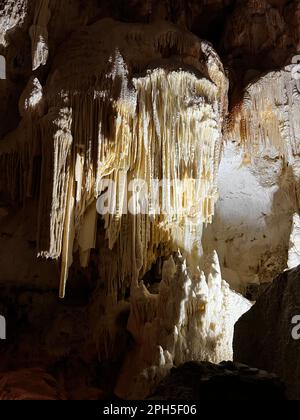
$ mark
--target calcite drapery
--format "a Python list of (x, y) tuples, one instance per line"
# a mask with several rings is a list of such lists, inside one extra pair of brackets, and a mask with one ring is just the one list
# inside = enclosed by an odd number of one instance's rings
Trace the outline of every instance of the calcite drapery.
[(264, 145), (274, 146), (278, 151), (278, 153), (285, 157), (288, 162), (293, 163), (294, 156), (299, 155), (300, 131), (300, 119), (299, 115), (300, 95), (300, 79), (297, 78), (295, 72), (297, 63), (292, 60), (293, 62), (282, 69), (282, 70), (271, 72), (249, 84), (244, 93), (244, 97), (242, 102), (234, 111), (231, 117), (231, 129), (230, 134), (231, 138), (240, 139), (241, 142), (247, 145), (249, 151), (254, 152)]
[[(49, 110), (44, 117), (24, 117), (23, 121), (34, 118), (31, 135), (20, 140), (21, 148), (1, 151), (1, 168), (7, 175), (6, 182), (21, 200), (31, 192), (19, 187), (20, 180), (15, 177), (17, 168), (24, 173), (24, 185), (33, 185), (31, 166), (32, 154), (24, 153), (30, 144), (41, 154), (42, 164), (38, 244), (40, 256), (62, 260), (60, 296), (64, 296), (67, 276), (74, 251), (79, 250), (82, 264), (87, 265), (90, 249), (95, 246), (96, 212), (96, 198), (105, 192), (105, 181), (112, 180), (117, 184), (116, 211), (105, 216), (105, 226), (110, 249), (118, 249), (115, 274), (107, 279), (108, 290), (112, 295), (141, 277), (157, 259), (158, 249), (164, 243), (169, 250), (180, 248), (190, 254), (199, 253), (202, 223), (210, 222), (217, 197), (216, 179), (222, 136), (222, 128), (227, 106), (227, 80), (221, 63), (211, 46), (188, 32), (166, 23), (151, 25), (128, 25), (108, 20), (103, 20), (76, 33), (67, 41), (54, 61), (53, 69), (45, 89), (45, 96)], [(122, 206), (126, 185), (136, 179), (143, 179), (150, 189), (155, 178), (163, 181), (159, 204), (165, 211), (153, 216), (146, 214), (128, 215)], [(192, 181), (192, 187), (184, 194), (178, 185), (183, 181)], [(168, 183), (174, 183), (173, 190)]]

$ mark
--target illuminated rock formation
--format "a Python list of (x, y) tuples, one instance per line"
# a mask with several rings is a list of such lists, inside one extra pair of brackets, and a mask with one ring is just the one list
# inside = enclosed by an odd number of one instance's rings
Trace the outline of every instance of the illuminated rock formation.
[(8, 32), (23, 24), (26, 18), (28, 9), (28, 0), (10, 0), (2, 2), (1, 6), (0, 21), (0, 46), (7, 46), (7, 41), (6, 36)]
[[(105, 189), (107, 180), (115, 181), (117, 194), (110, 190), (110, 214), (104, 216), (109, 249), (118, 248), (116, 273), (107, 279), (108, 290), (115, 295), (119, 286), (130, 285), (133, 278), (136, 282), (147, 272), (158, 256), (156, 249), (163, 244), (167, 247), (200, 254), (201, 224), (211, 222), (217, 197), (216, 178), (222, 139), (221, 131), (226, 111), (227, 81), (218, 57), (209, 45), (190, 34), (171, 25), (159, 24), (155, 26), (127, 25), (104, 20), (75, 35), (64, 46), (63, 53), (56, 57), (53, 72), (46, 87), (46, 100), (50, 111), (41, 119), (36, 119), (32, 135), (24, 138), (23, 131), (18, 150), (1, 152), (1, 165), (7, 176), (4, 183), (21, 200), (30, 195), (33, 187), (32, 172), (32, 151), (41, 149), (42, 167), (38, 246), (40, 256), (61, 260), (61, 286), (60, 295), (64, 297), (66, 281), (74, 249), (79, 249), (83, 265), (87, 266), (89, 251), (95, 246), (96, 230), (96, 199)], [(129, 214), (123, 203), (127, 185), (135, 191), (134, 181), (141, 179), (153, 192), (155, 179), (163, 182), (154, 205), (159, 207), (143, 209), (136, 215)], [(14, 182), (15, 171), (20, 164), (25, 188)], [(140, 206), (138, 194), (133, 194), (133, 208)], [(22, 124), (33, 116), (31, 110), (27, 109), (28, 117), (24, 117)], [(169, 59), (163, 58), (170, 50), (174, 51)], [(87, 61), (87, 48), (92, 52)], [(24, 103), (30, 103), (29, 97)]]
[(288, 269), (292, 269), (300, 265), (300, 219), (299, 214), (295, 213), (293, 217), (292, 231), (291, 232), (289, 249), (288, 258)]
[(297, 77), (298, 65), (294, 56), (291, 64), (280, 71), (275, 71), (270, 73), (249, 85), (246, 89), (243, 102), (237, 112), (236, 119), (233, 115), (233, 131), (230, 135), (244, 143), (251, 149), (256, 149), (265, 144), (274, 146), (279, 154), (285, 157), (288, 162), (293, 163), (294, 156), (299, 153), (300, 125), (299, 113), (298, 112), (300, 101), (300, 78)]
[(220, 198), (216, 204), (214, 222), (204, 230), (203, 239), (203, 247), (205, 251), (217, 250), (220, 261), (222, 276), (235, 290), (245, 294), (248, 284), (258, 284), (272, 281), (276, 276), (287, 268), (288, 254), (293, 215), (298, 208), (297, 191), (297, 180), (294, 175), (293, 166), (287, 166), (274, 147), (261, 146), (252, 156), (244, 148), (233, 142), (229, 142), (225, 145), (219, 169), (218, 189)]
[(118, 396), (129, 399), (137, 399), (144, 398), (152, 392), (160, 381), (174, 365), (178, 366), (186, 361), (200, 360), (218, 363), (224, 360), (232, 360), (232, 345), (234, 324), (241, 316), (251, 308), (250, 302), (230, 289), (229, 285), (222, 279), (217, 254), (213, 253), (202, 260), (203, 272), (199, 268), (192, 274), (181, 256), (177, 254), (175, 261), (172, 257), (164, 264), (162, 281), (159, 286), (158, 294), (150, 294), (143, 283), (131, 290), (130, 313), (127, 327), (134, 341), (134, 346), (127, 356), (115, 391)]
[(50, 18), (49, 0), (38, 0), (35, 9), (35, 14), (33, 24), (30, 28), (30, 35), (32, 42), (32, 69), (35, 70), (41, 65), (45, 65), (47, 63), (48, 55), (48, 30), (47, 26), (49, 22)]

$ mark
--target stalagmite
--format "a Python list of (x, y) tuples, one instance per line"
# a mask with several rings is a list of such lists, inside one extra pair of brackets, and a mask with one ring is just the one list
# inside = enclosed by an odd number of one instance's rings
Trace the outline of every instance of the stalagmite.
[(234, 326), (237, 320), (251, 308), (251, 303), (240, 295), (230, 290), (229, 286), (221, 277), (218, 255), (214, 252), (203, 259), (201, 263), (204, 271), (198, 267), (194, 273), (190, 271), (185, 261), (179, 253), (175, 258), (171, 257), (164, 265), (162, 282), (159, 286), (159, 292), (155, 295), (150, 293), (142, 283), (131, 291), (130, 310), (128, 329), (135, 343), (132, 349), (127, 356), (115, 391), (120, 397), (129, 399), (142, 398), (150, 394), (162, 378), (166, 375), (173, 365), (178, 366), (186, 361), (200, 360), (218, 363), (224, 360), (232, 360), (233, 354), (232, 345)]

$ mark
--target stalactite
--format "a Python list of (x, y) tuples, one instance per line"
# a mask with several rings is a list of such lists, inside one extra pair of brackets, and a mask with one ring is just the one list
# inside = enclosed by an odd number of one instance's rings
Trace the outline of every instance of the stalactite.
[[(39, 256), (61, 260), (61, 296), (63, 296), (73, 252), (79, 249), (82, 265), (87, 266), (90, 249), (95, 245), (96, 230), (95, 215), (96, 199), (102, 195), (110, 198), (112, 211), (104, 216), (106, 233), (109, 249), (116, 253), (116, 266), (106, 278), (108, 294), (116, 296), (118, 291), (138, 282), (156, 260), (160, 249), (175, 250), (179, 248), (191, 256), (200, 252), (201, 232), (202, 224), (211, 222), (217, 197), (216, 178), (220, 155), (223, 123), (227, 107), (228, 83), (221, 63), (211, 46), (188, 32), (166, 23), (151, 25), (128, 25), (108, 20), (104, 20), (77, 33), (66, 43), (63, 54), (57, 56), (45, 92), (49, 113), (38, 120), (34, 136), (41, 150), (42, 164), (38, 240)], [(146, 202), (148, 209), (132, 215), (123, 205), (130, 184), (134, 191), (134, 181), (142, 179), (150, 192), (157, 188), (156, 180), (162, 182), (157, 201), (152, 197)], [(2, 166), (14, 184), (17, 162), (22, 161), (20, 170), (30, 162), (30, 156), (16, 150), (0, 157)], [(142, 193), (128, 192), (128, 199), (134, 209), (139, 209)], [(115, 188), (106, 190), (107, 181), (114, 181)], [(21, 140), (26, 148), (28, 137)], [(161, 210), (152, 212), (157, 205)]]
[(72, 119), (72, 111), (69, 107), (60, 109), (52, 109), (46, 117), (42, 124), (42, 130), (41, 134), (43, 139), (42, 150), (43, 160), (40, 197), (38, 245), (39, 251), (39, 255), (48, 258), (57, 259), (61, 257), (61, 276), (60, 297), (64, 296), (66, 282), (69, 268), (72, 263), (72, 256), (74, 237), (74, 207), (75, 203), (74, 192), (74, 174), (72, 162), (73, 158), (72, 152), (73, 138), (71, 131)]
[(20, 125), (15, 132), (10, 133), (3, 141), (1, 145), (0, 158), (0, 164), (2, 171), (0, 182), (3, 191), (7, 191), (13, 199), (19, 202), (23, 202), (26, 197), (32, 197), (37, 180), (33, 178), (33, 167), (35, 157), (39, 154), (40, 148), (40, 133), (37, 121), (44, 111), (44, 104), (43, 89), (38, 79), (33, 76), (29, 81), (19, 100), (19, 111), (23, 119)]
[(32, 43), (32, 69), (34, 70), (38, 69), (41, 65), (45, 65), (47, 63), (49, 51), (48, 48), (48, 31), (47, 26), (50, 19), (50, 15), (49, 0), (36, 0), (34, 17), (33, 24), (29, 31)]
[(8, 44), (7, 35), (8, 32), (21, 26), (24, 22), (27, 16), (29, 5), (29, 0), (21, 0), (17, 1), (13, 0), (6, 0), (1, 3), (0, 18), (0, 46), (7, 47)]
[(255, 152), (265, 145), (274, 146), (278, 151), (279, 155), (285, 157), (287, 161), (293, 162), (293, 157), (299, 154), (300, 127), (299, 108), (299, 94), (300, 88), (299, 81), (294, 78), (291, 70), (293, 66), (288, 66), (280, 71), (271, 72), (252, 83), (246, 88), (243, 101), (233, 112), (231, 119), (231, 125), (228, 135), (231, 138), (239, 139), (250, 151)]

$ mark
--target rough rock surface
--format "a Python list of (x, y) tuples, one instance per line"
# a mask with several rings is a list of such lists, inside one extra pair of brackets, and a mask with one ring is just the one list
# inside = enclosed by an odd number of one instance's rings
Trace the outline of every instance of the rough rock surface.
[(236, 400), (244, 401), (259, 400), (266, 401), (271, 400), (276, 401), (285, 400), (285, 389), (283, 383), (274, 375), (242, 364), (229, 362), (223, 362), (218, 365), (202, 362), (203, 363), (190, 362), (173, 369), (158, 387), (150, 399), (157, 400), (209, 401)]
[(293, 338), (293, 329), (296, 328), (299, 321), (294, 322), (293, 318), (300, 315), (300, 268), (298, 267), (280, 275), (264, 292), (250, 311), (245, 314), (237, 323), (235, 327), (234, 342), (234, 359), (253, 366), (273, 372), (279, 375), (286, 385), (288, 397), (292, 399), (300, 399), (300, 365), (299, 361), (300, 347), (300, 341)]
[(0, 400), (63, 400), (65, 399), (64, 395), (60, 392), (58, 384), (53, 377), (41, 369), (29, 369), (1, 374), (0, 375)]

